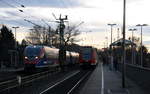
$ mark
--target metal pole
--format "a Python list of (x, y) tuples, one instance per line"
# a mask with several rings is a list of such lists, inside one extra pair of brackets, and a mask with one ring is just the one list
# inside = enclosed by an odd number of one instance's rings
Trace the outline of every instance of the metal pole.
[(113, 57), (112, 44), (112, 24), (111, 27), (111, 43), (110, 47), (111, 53), (111, 68), (113, 71)]
[(147, 24), (139, 24), (135, 26), (140, 26), (141, 28), (141, 47), (140, 52), (141, 50), (140, 54), (141, 52), (141, 58), (140, 56), (141, 62), (140, 61), (141, 65), (142, 67), (143, 65), (143, 56), (142, 45), (143, 45), (142, 40), (143, 40), (142, 37), (142, 33), (143, 31), (142, 30), (143, 26), (147, 26)]
[(52, 46), (52, 33), (51, 35), (52, 31), (51, 33), (51, 28), (52, 27), (48, 26), (49, 36), (48, 40), (49, 39), (50, 46)]
[(106, 48), (108, 48), (108, 37), (105, 37), (106, 41)]
[(15, 50), (17, 48), (16, 37), (16, 28), (14, 28), (15, 30)]
[[(15, 42), (16, 40), (16, 27), (15, 29)], [(15, 43), (15, 47), (17, 47), (16, 42)]]
[(125, 67), (126, 57), (125, 44), (125, 35), (126, 21), (126, 0), (124, 0), (123, 5), (123, 58), (122, 71), (122, 87), (125, 88)]
[(131, 43), (132, 49), (132, 65), (133, 63), (133, 29), (132, 32), (132, 45)]
[(141, 26), (141, 66), (143, 66), (143, 58), (142, 47), (143, 43), (142, 45), (142, 24)]
[(132, 64), (134, 64), (134, 50), (133, 52), (134, 48), (134, 44), (133, 46), (134, 40), (133, 36), (134, 34), (133, 35), (134, 31), (138, 30), (134, 28), (131, 29), (128, 30), (131, 31), (132, 31), (132, 44), (131, 45), (132, 49), (131, 47), (132, 51)]
[(108, 44), (108, 36), (107, 39), (107, 49), (109, 47)]
[(59, 19), (58, 19), (60, 24), (59, 29), (60, 29), (59, 34), (60, 32), (60, 43), (59, 56), (59, 57), (60, 66), (63, 72), (64, 68), (64, 63), (66, 60), (66, 50), (65, 45), (66, 47), (64, 39), (64, 31), (65, 27), (64, 20), (67, 20), (67, 16), (64, 18), (60, 17), (62, 16), (60, 15)]
[(17, 55), (18, 57), (17, 53), (18, 55), (17, 48), (17, 42), (16, 35), (17, 37), (16, 33), (16, 29), (20, 27), (15, 26), (17, 27), (11, 27), (15, 29), (15, 47), (16, 51), (15, 56), (15, 64), (14, 64), (16, 68), (17, 66)]
[(110, 57), (111, 61), (111, 63), (110, 61), (111, 65), (111, 69), (113, 70), (113, 57), (112, 44), (112, 38), (113, 26), (117, 24), (107, 24), (110, 25), (111, 29), (111, 42), (110, 47), (110, 51), (111, 59)]
[(119, 27), (117, 30), (118, 35), (117, 33), (118, 37), (117, 35), (117, 39), (118, 41), (120, 37), (119, 36), (120, 32), (119, 31)]
[(15, 29), (15, 48), (17, 48), (17, 44), (16, 35), (17, 37), (16, 33), (16, 29), (20, 27), (17, 26), (15, 27), (11, 27)]
[(112, 24), (111, 26), (111, 45), (112, 43)]

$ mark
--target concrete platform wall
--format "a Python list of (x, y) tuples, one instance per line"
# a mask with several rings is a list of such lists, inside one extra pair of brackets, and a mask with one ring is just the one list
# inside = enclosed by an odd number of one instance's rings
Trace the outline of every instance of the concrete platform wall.
[[(143, 68), (139, 66), (128, 64), (126, 64), (126, 76), (132, 80), (136, 82), (134, 83), (136, 83), (140, 86), (141, 86), (145, 89), (150, 91), (150, 69), (146, 68)], [(118, 66), (119, 71), (121, 72), (122, 70), (122, 66), (121, 62)]]

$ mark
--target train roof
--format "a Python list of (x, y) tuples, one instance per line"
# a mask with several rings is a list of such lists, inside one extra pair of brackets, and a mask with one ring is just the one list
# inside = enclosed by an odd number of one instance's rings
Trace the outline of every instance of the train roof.
[[(27, 48), (45, 48), (43, 47), (55, 48), (54, 46), (50, 46), (38, 45), (31, 45), (26, 47)], [(57, 49), (57, 48), (56, 47), (56, 49)]]
[[(51, 46), (38, 45), (29, 45), (31, 46), (27, 46), (26, 49), (31, 49), (29, 48), (33, 49), (31, 48), (38, 48), (36, 49), (40, 48), (38, 49), (45, 48), (50, 48), (54, 50), (55, 48), (55, 50), (59, 50), (59, 49), (52, 46), (50, 47)], [(66, 51), (66, 53), (72, 52), (70, 53), (74, 54), (78, 54), (78, 52)]]
[(29, 48), (43, 48), (43, 46), (35, 45), (31, 45), (33, 46), (27, 46), (26, 49)]
[(94, 48), (91, 46), (83, 46), (83, 48)]

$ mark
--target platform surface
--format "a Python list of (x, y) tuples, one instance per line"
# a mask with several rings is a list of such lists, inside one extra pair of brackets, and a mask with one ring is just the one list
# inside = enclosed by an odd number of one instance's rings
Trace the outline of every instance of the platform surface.
[(80, 94), (149, 94), (136, 84), (134, 83), (136, 82), (129, 80), (131, 79), (126, 78), (126, 83), (125, 81), (126, 87), (127, 88), (122, 88), (122, 77), (120, 72), (116, 71), (113, 70), (113, 71), (109, 69), (110, 68), (106, 65), (101, 64), (103, 63), (99, 63), (99, 65), (97, 67), (90, 76), (88, 80), (80, 91)]

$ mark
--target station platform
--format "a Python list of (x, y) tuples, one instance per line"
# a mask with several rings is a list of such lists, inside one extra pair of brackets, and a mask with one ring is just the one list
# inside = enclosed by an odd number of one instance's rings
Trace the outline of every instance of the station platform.
[(149, 93), (145, 91), (140, 87), (136, 84), (134, 83), (136, 82), (129, 80), (131, 79), (126, 78), (125, 83), (126, 87), (124, 88), (122, 88), (122, 80), (121, 73), (117, 71), (114, 71), (110, 70), (108, 66), (106, 65), (102, 65), (102, 64), (101, 62), (98, 66), (90, 76), (90, 77), (83, 87), (80, 91), (80, 93), (78, 94), (149, 94)]

